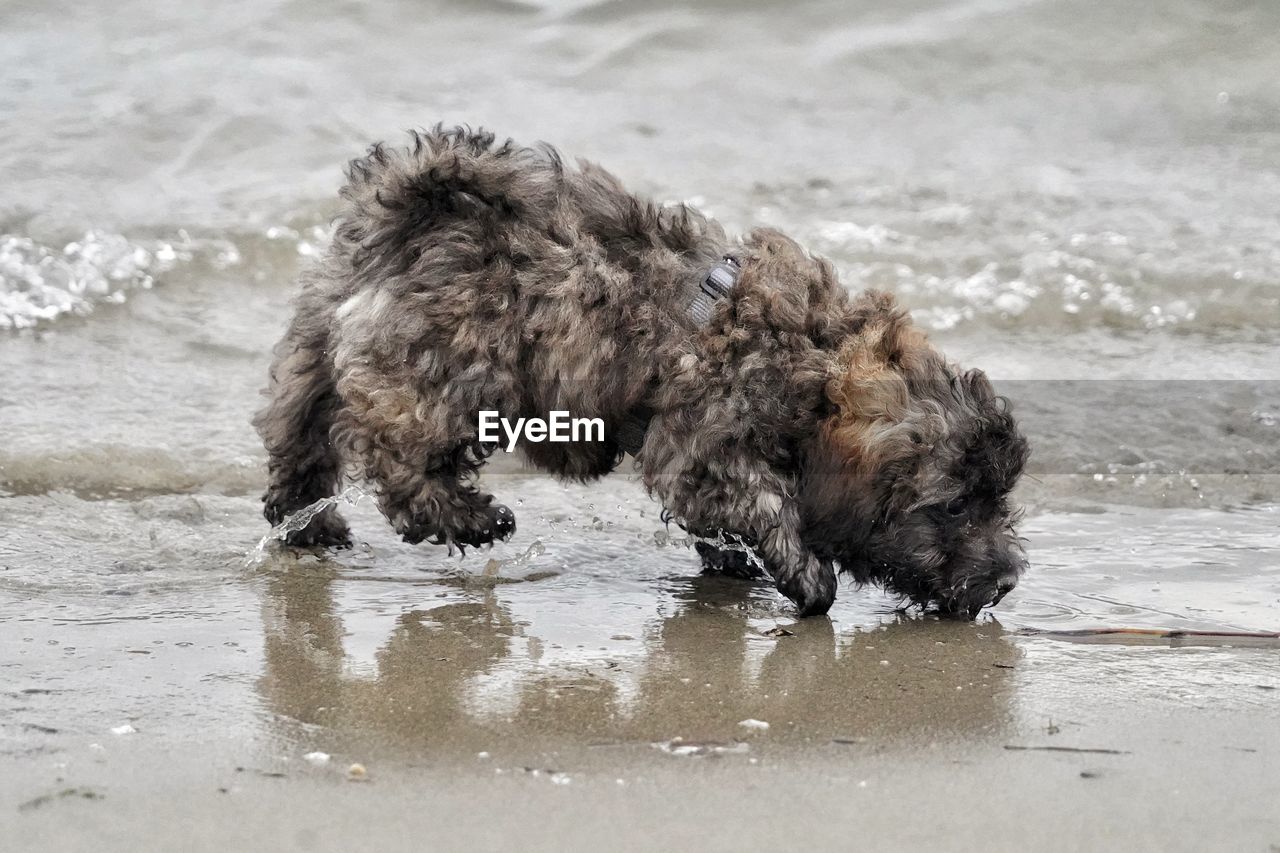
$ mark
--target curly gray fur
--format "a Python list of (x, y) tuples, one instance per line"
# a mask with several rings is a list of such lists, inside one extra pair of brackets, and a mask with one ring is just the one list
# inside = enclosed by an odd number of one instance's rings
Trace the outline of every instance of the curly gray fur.
[[(270, 455), (265, 515), (272, 522), (334, 491), (347, 471), (375, 485), (381, 510), (406, 541), (478, 546), (514, 532), (514, 516), (477, 487), (474, 476), (492, 448), (477, 441), (477, 412), (489, 408), (507, 418), (544, 417), (553, 409), (605, 420), (605, 442), (523, 444), (530, 462), (563, 478), (585, 481), (611, 472), (624, 457), (613, 435), (633, 412), (652, 415), (637, 461), (647, 487), (685, 528), (704, 535), (731, 534), (753, 544), (778, 588), (806, 615), (826, 612), (835, 598), (837, 569), (947, 612), (972, 615), (1011, 589), (1024, 565), (1007, 500), (1028, 452), (1004, 402), (979, 372), (961, 373), (934, 351), (887, 294), (849, 296), (830, 266), (775, 230), (759, 230), (732, 242), (715, 222), (686, 206), (662, 207), (628, 193), (613, 176), (588, 162), (569, 168), (550, 147), (526, 148), (466, 128), (419, 131), (403, 150), (378, 145), (350, 164), (336, 236), (322, 261), (305, 275), (293, 320), (275, 353), (267, 406), (254, 420)], [(738, 285), (703, 327), (688, 318), (688, 300), (709, 266), (728, 253), (743, 265)], [(348, 545), (348, 528), (332, 508), (290, 539), (298, 545)], [(727, 556), (702, 548), (709, 565), (725, 566)]]

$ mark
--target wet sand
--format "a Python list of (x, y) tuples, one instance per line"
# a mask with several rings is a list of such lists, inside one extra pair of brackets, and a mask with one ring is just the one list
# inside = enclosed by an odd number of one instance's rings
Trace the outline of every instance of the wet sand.
[[(84, 503), (79, 510), (128, 518), (163, 564), (141, 565), (122, 548), (117, 559), (55, 595), (1, 586), (0, 832), (42, 850), (104, 849), (260, 850), (427, 846), (436, 849), (766, 849), (924, 846), (947, 849), (1267, 849), (1278, 842), (1280, 657), (1272, 646), (1081, 644), (1025, 633), (1023, 628), (1118, 624), (1256, 628), (1280, 607), (1274, 574), (1255, 575), (1246, 528), (1223, 531), (1238, 551), (1216, 573), (1225, 583), (1243, 574), (1269, 606), (1211, 589), (1212, 613), (1191, 605), (1206, 583), (1167, 565), (1152, 579), (1132, 568), (1104, 594), (1088, 594), (1073, 549), (1085, 548), (1097, 566), (1122, 569), (1131, 547), (1097, 534), (1111, 515), (1060, 514), (1031, 518), (1028, 530), (1042, 565), (1000, 609), (971, 625), (894, 612), (894, 603), (871, 590), (844, 590), (831, 619), (798, 621), (768, 588), (694, 574), (688, 549), (665, 544), (655, 508), (637, 493), (610, 508), (592, 503), (627, 489), (567, 489), (508, 465), (494, 472), (495, 488), (521, 494), (527, 533), (519, 541), (462, 559), (397, 544), (366, 501), (348, 510), (365, 545), (331, 556), (273, 548), (257, 561), (230, 547), (218, 558), (203, 544), (217, 532), (236, 543), (259, 531), (250, 499), (190, 496)], [(1131, 541), (1147, 535), (1177, 555), (1179, 527), (1207, 528), (1205, 513), (1170, 522), (1167, 511), (1133, 510)], [(98, 531), (114, 524), (70, 511), (61, 548), (111, 549), (76, 542), (75, 520)], [(1058, 560), (1073, 565), (1069, 592), (1054, 585)], [(1274, 522), (1274, 512), (1235, 513), (1248, 525)], [(347, 780), (353, 762), (367, 768), (367, 781)]]
[[(662, 755), (640, 743), (585, 748), (573, 738), (550, 738), (526, 759), (502, 751), (492, 759), (444, 761), (373, 752), (369, 782), (346, 782), (342, 771), (309, 767), (296, 756), (289, 762), (253, 762), (243, 744), (218, 737), (186, 757), (143, 743), (112, 745), (107, 753), (58, 774), (10, 766), (0, 787), (5, 799), (39, 790), (51, 801), (29, 800), (18, 816), (4, 819), (7, 838), (22, 838), (24, 849), (65, 850), (280, 850), (297, 849), (642, 850), (913, 849), (984, 850), (1270, 850), (1277, 841), (1277, 822), (1258, 805), (1275, 802), (1280, 790), (1273, 759), (1257, 746), (1260, 716), (1171, 717), (1159, 712), (1107, 730), (1107, 741), (1132, 750), (1122, 755), (1008, 752), (991, 743), (763, 745), (764, 737), (752, 741), (751, 757), (689, 758)], [(563, 768), (564, 776), (526, 770), (546, 765)], [(14, 770), (22, 770), (28, 785), (15, 787)], [(489, 740), (496, 742), (505, 730), (495, 725)], [(574, 710), (567, 709), (562, 725), (571, 725)]]

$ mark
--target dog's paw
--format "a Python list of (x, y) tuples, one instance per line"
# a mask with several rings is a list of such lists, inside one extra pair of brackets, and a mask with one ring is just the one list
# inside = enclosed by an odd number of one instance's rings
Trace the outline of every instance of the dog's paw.
[(748, 580), (759, 578), (763, 572), (745, 551), (739, 550), (719, 548), (706, 541), (697, 541), (694, 546), (701, 559), (704, 573), (717, 574)]
[(516, 529), (516, 520), (513, 512), (506, 505), (495, 504), (485, 507), (482, 513), (483, 520), (476, 526), (455, 531), (450, 539), (457, 544), (474, 547), (489, 544), (495, 541), (505, 541), (513, 535)]
[(795, 603), (799, 616), (803, 617), (823, 615), (828, 612), (835, 600), (837, 588), (836, 574), (831, 566), (814, 560), (802, 570), (785, 574), (778, 578), (777, 587), (781, 593)]
[(516, 519), (513, 512), (505, 505), (499, 504), (491, 507), (494, 517), (494, 538), (500, 541), (506, 541), (516, 532)]
[(288, 533), (285, 539), (286, 544), (297, 547), (328, 547), (346, 549), (353, 547), (349, 527), (336, 511), (329, 509), (317, 515), (305, 528)]
[(392, 524), (407, 544), (418, 544), (425, 541), (432, 544), (458, 546), (462, 548), (488, 545), (495, 541), (504, 541), (514, 534), (516, 527), (515, 516), (509, 508), (500, 504), (490, 504), (479, 508), (460, 518), (455, 518), (449, 523), (430, 522), (402, 517), (396, 519)]

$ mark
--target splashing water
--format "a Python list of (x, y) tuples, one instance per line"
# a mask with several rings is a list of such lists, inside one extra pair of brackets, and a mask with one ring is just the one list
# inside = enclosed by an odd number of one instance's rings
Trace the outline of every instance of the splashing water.
[(753, 567), (767, 573), (764, 562), (755, 549), (736, 534), (730, 533), (720, 529), (714, 538), (691, 534), (681, 537), (673, 537), (665, 530), (656, 531), (652, 536), (656, 547), (673, 547), (692, 548), (696, 542), (707, 542), (719, 550), (739, 552), (744, 554)]
[(285, 540), (289, 534), (303, 529), (319, 514), (329, 508), (342, 504), (354, 506), (370, 494), (352, 483), (337, 495), (320, 499), (291, 514), (269, 531), (247, 555), (246, 565), (251, 566), (259, 564), (265, 557), (272, 542)]
[(529, 563), (546, 553), (546, 548), (541, 538), (536, 538), (523, 553), (508, 559), (500, 559), (490, 558), (482, 571), (482, 575), (488, 577), (497, 577), (503, 568), (516, 568)]

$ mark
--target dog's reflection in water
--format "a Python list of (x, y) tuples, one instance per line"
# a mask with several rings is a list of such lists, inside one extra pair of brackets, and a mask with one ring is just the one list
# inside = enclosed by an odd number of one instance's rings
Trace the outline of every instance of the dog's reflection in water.
[(924, 743), (951, 738), (1000, 738), (1010, 723), (1011, 675), (1018, 653), (995, 622), (972, 624), (904, 617), (870, 630), (841, 630), (826, 619), (802, 620), (768, 636), (769, 623), (753, 618), (749, 586), (721, 578), (701, 576), (671, 582), (670, 612), (639, 638), (644, 654), (613, 655), (603, 651), (551, 664), (539, 652), (538, 625), (517, 624), (502, 599), (515, 590), (460, 591), (452, 603), (403, 613), (376, 652), (373, 671), (349, 670), (343, 644), (345, 628), (332, 590), (341, 580), (331, 563), (281, 570), (269, 578), (265, 599), (265, 670), (259, 692), (282, 724), (317, 725), (340, 741), (389, 743), (426, 753), (472, 753), (507, 747), (540, 750), (597, 744), (643, 744), (671, 740), (730, 742), (749, 733), (742, 720), (768, 721), (768, 744), (841, 742)]

